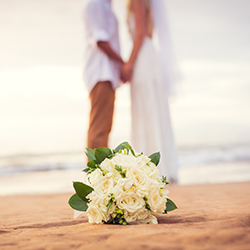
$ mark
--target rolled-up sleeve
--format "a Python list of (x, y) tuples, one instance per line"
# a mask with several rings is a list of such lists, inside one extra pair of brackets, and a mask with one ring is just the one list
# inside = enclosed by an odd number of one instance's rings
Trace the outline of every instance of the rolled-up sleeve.
[(88, 24), (88, 29), (92, 38), (95, 42), (102, 41), (109, 41), (110, 37), (110, 35), (108, 31), (107, 16), (105, 16), (105, 12), (104, 7), (100, 4), (94, 2), (89, 4), (88, 8), (86, 8), (85, 13), (84, 12), (87, 26)]

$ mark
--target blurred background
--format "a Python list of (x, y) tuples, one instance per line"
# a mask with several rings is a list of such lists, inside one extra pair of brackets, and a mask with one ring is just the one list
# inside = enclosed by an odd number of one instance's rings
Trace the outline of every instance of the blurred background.
[[(0, 0), (0, 174), (0, 195), (39, 193), (71, 192), (72, 180), (84, 180), (82, 171), (86, 161), (84, 153), (88, 123), (89, 103), (88, 94), (83, 81), (83, 70), (85, 42), (84, 37), (84, 28), (82, 15), (85, 0)], [(162, 0), (166, 2), (169, 23), (176, 56), (182, 76), (176, 97), (170, 100), (171, 117), (179, 156), (179, 172), (180, 184), (192, 184), (250, 181), (250, 0), (188, 0)], [(117, 90), (113, 129), (110, 138), (110, 147), (114, 149), (121, 141), (130, 141), (130, 110), (129, 85), (124, 85)], [(122, 55), (127, 59), (132, 46), (126, 25), (124, 1), (113, 0), (113, 7), (119, 20)]]

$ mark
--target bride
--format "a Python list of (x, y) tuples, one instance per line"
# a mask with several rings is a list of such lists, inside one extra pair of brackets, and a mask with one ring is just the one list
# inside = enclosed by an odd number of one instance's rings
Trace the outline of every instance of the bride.
[[(166, 176), (171, 183), (178, 183), (177, 158), (170, 118), (168, 102), (168, 97), (171, 93), (172, 85), (174, 81), (174, 75), (173, 64), (171, 60), (170, 41), (167, 28), (165, 21), (165, 11), (162, 0), (128, 0), (127, 7), (127, 20), (130, 32), (133, 39), (133, 48), (129, 59), (122, 69), (122, 75), (123, 79), (130, 80), (131, 86), (132, 122), (132, 146), (138, 152), (142, 152), (147, 155), (160, 151), (161, 155), (159, 166), (161, 174)], [(157, 31), (161, 58), (154, 44), (155, 36)]]

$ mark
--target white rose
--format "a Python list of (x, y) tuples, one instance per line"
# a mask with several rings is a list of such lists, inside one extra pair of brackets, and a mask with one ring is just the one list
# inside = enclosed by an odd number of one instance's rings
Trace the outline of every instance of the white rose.
[(89, 177), (90, 184), (93, 185), (97, 182), (95, 181), (98, 181), (103, 175), (102, 171), (99, 169), (97, 169), (91, 173)]
[(97, 194), (98, 195), (102, 196), (106, 196), (111, 193), (112, 193), (112, 188), (113, 190), (114, 183), (113, 179), (109, 177), (104, 176), (100, 178), (95, 184), (95, 185), (94, 189)]
[(148, 197), (150, 189), (150, 187), (144, 186), (137, 186), (136, 188), (136, 192), (140, 197), (145, 198), (143, 197)]
[(132, 167), (134, 168), (129, 169), (126, 174), (127, 178), (131, 178), (134, 179), (134, 182), (136, 186), (147, 186), (145, 187), (151, 186), (151, 180), (144, 172), (137, 168)]
[(169, 192), (167, 189), (161, 188), (160, 189), (160, 195), (166, 197), (166, 196)]
[(147, 175), (151, 174), (152, 173), (152, 169), (147, 165), (143, 164), (145, 165), (140, 166), (140, 170), (142, 171)]
[(113, 191), (113, 192), (115, 196), (115, 197), (119, 197), (121, 193), (126, 192), (124, 191), (129, 192), (135, 192), (136, 190), (134, 186), (133, 187), (134, 180), (129, 178), (120, 178), (117, 182), (117, 183), (114, 188)]
[(98, 204), (100, 199), (101, 199), (101, 195), (100, 197), (95, 191), (93, 191), (88, 195), (87, 194), (86, 198)]
[(117, 183), (117, 185), (123, 187), (125, 190), (128, 189), (133, 185), (134, 181), (133, 179), (129, 178), (120, 178)]
[(144, 155), (142, 155), (138, 157), (138, 159), (146, 164), (150, 162), (151, 160), (148, 156)]
[(113, 202), (109, 209), (108, 214), (107, 211), (107, 206), (109, 202), (111, 197), (109, 196), (111, 195), (109, 195), (105, 197), (101, 199), (100, 199), (98, 204), (100, 208), (102, 211), (103, 212), (106, 214), (106, 218), (107, 216), (110, 217), (109, 215), (110, 215), (114, 212), (115, 208), (115, 206)]
[(161, 182), (161, 175), (158, 168), (154, 169), (151, 169), (151, 171), (148, 175), (151, 179), (156, 180), (159, 182)]
[(150, 162), (149, 161), (148, 165), (144, 166), (146, 167), (140, 168), (145, 172), (146, 172), (151, 179), (155, 179), (156, 180), (161, 181), (161, 175), (159, 169), (154, 163)]
[(137, 158), (132, 155), (128, 155), (118, 154), (114, 156), (111, 160), (111, 161), (114, 166), (116, 165), (120, 166), (125, 169), (130, 168), (134, 166), (136, 167), (137, 165)]
[(150, 193), (148, 197), (148, 201), (147, 201), (150, 207), (153, 214), (157, 216), (161, 214), (165, 211), (166, 207), (166, 199), (165, 197), (160, 195), (160, 190), (158, 188), (154, 188)]
[(137, 221), (139, 222), (135, 224), (158, 224), (158, 222), (157, 218), (153, 215), (149, 213), (148, 217), (147, 217), (144, 219), (140, 221)]
[(110, 172), (113, 167), (113, 165), (110, 159), (106, 158), (105, 160), (101, 162), (100, 166), (102, 170)]
[(151, 173), (152, 176), (157, 176), (157, 178), (161, 179), (161, 175), (159, 169), (154, 163), (150, 162), (149, 161), (148, 166), (151, 170), (151, 172), (155, 173), (153, 174)]
[(117, 185), (113, 188), (112, 193), (113, 193), (115, 197), (117, 197), (122, 193), (124, 192), (124, 188), (122, 187), (123, 186)]
[(145, 224), (150, 223), (150, 222), (152, 219), (151, 215), (152, 216), (150, 211), (144, 207), (138, 211), (134, 213), (124, 213), (124, 217), (129, 224)]
[(125, 210), (124, 213), (124, 217), (127, 223), (130, 223), (135, 222), (137, 218), (136, 213), (131, 213)]
[(115, 169), (115, 164), (114, 166), (111, 160), (106, 158), (100, 165), (101, 169), (108, 174), (104, 175), (106, 176), (112, 176), (113, 179), (117, 181), (117, 179), (118, 181), (120, 177), (121, 179), (121, 176), (119, 172)]
[(158, 224), (158, 221), (156, 217), (152, 215), (149, 217), (149, 222), (147, 223), (152, 224)]
[(118, 198), (117, 196), (116, 203), (119, 208), (132, 213), (135, 212), (140, 209), (145, 205), (145, 201), (137, 194), (132, 192), (122, 192)]
[(106, 220), (104, 219), (106, 219), (104, 214), (101, 210), (96, 204), (91, 204), (91, 202), (87, 210), (88, 215), (89, 223), (104, 223), (102, 222)]
[(137, 220), (142, 221), (146, 219), (150, 214), (150, 211), (144, 207), (143, 208), (136, 212), (136, 214)]

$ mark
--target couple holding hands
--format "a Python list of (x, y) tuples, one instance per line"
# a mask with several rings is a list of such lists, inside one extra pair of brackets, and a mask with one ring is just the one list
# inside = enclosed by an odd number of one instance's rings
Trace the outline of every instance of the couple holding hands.
[[(172, 88), (175, 81), (175, 70), (172, 55), (170, 39), (166, 19), (164, 0), (127, 0), (127, 22), (130, 33), (133, 40), (133, 47), (128, 61), (124, 62), (120, 55), (120, 50), (118, 28), (118, 23), (111, 5), (111, 0), (89, 0), (84, 11), (84, 19), (88, 45), (86, 53), (86, 63), (84, 72), (85, 80), (89, 93), (91, 105), (87, 145), (88, 148), (108, 147), (108, 138), (111, 130), (113, 117), (115, 96), (115, 90), (119, 85), (121, 80), (124, 82), (130, 82), (131, 92), (131, 103), (132, 125), (131, 145), (138, 152), (142, 152), (148, 155), (155, 152), (161, 151), (161, 160), (159, 167), (161, 174), (167, 176), (171, 183), (178, 181), (177, 160), (169, 111), (168, 98), (172, 93)], [(158, 44), (158, 51), (154, 41), (156, 37)]]

